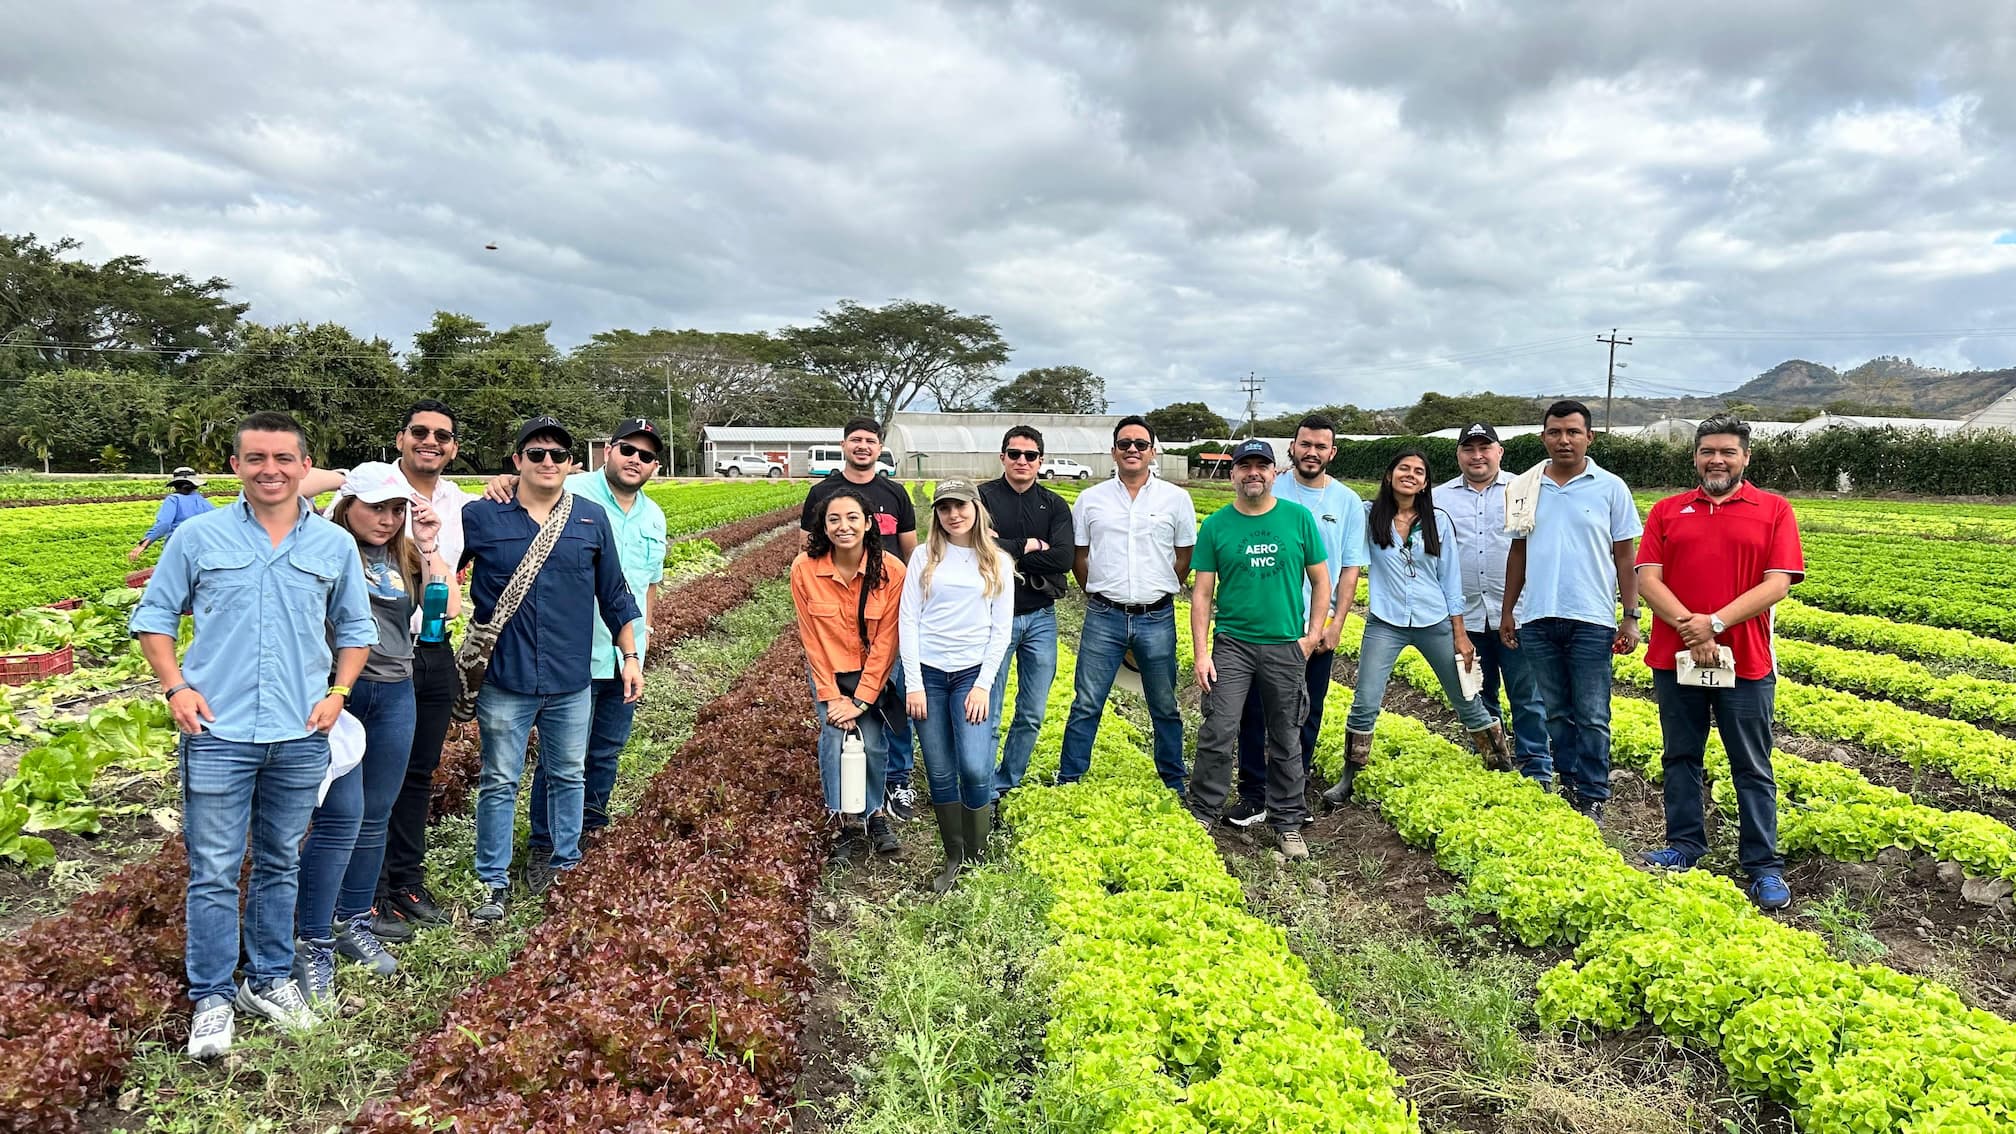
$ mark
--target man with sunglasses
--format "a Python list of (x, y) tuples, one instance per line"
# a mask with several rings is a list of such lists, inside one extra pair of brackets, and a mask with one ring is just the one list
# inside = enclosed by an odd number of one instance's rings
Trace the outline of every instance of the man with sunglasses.
[(1014, 616), (1006, 660), (992, 687), (991, 718), (1000, 722), (1006, 686), (1005, 671), (1010, 660), (1016, 667), (1018, 695), (1012, 724), (1007, 728), (994, 783), (996, 799), (1019, 786), (1026, 772), (1057, 666), (1057, 633), (1054, 603), (1065, 592), (1074, 554), (1071, 505), (1037, 481), (1045, 450), (1041, 433), (1032, 426), (1016, 425), (1004, 435), (1001, 452), (1002, 477), (980, 484), (978, 491), (995, 530), (997, 542), (1016, 564)]
[[(666, 518), (659, 504), (640, 491), (660, 467), (663, 434), (646, 418), (621, 421), (606, 443), (602, 468), (572, 473), (564, 482), (567, 492), (602, 505), (614, 533), (623, 573), (633, 596), (641, 596), (643, 615), (633, 623), (635, 648), (641, 655), (647, 647), (650, 614), (663, 576), (668, 537)], [(584, 844), (609, 824), (608, 805), (617, 774), (619, 755), (630, 737), (637, 702), (626, 697), (621, 677), (623, 657), (602, 619), (590, 618), (593, 638), (590, 672), (593, 694), (592, 721), (584, 760), (582, 834)], [(529, 890), (543, 892), (554, 878), (552, 833), (547, 814), (549, 777), (543, 760), (535, 770), (529, 803), (531, 828), (525, 873)], [(484, 498), (507, 503), (516, 489), (518, 478), (507, 474), (492, 479)]]
[[(544, 810), (553, 849), (539, 872), (527, 871), (527, 884), (536, 892), (579, 863), (586, 753), (594, 721), (593, 622), (599, 615), (621, 656), (622, 699), (635, 703), (642, 690), (641, 651), (635, 624), (642, 615), (623, 568), (615, 521), (597, 500), (576, 494), (569, 519), (522, 602), (497, 639), (475, 709), (483, 752), (476, 813), (476, 871), (484, 892), (471, 917), (494, 924), (505, 917), (517, 797), (531, 728), (540, 733), (539, 768), (547, 777)], [(520, 477), (512, 501), (477, 500), (464, 508), (464, 562), (471, 563), (471, 597), (476, 621), (489, 622), (506, 587), (554, 509), (566, 498), (573, 437), (557, 420), (543, 415), (527, 421), (520, 429), (513, 457)]]
[(1184, 490), (1153, 475), (1156, 443), (1152, 427), (1139, 414), (1121, 418), (1112, 435), (1116, 478), (1095, 484), (1081, 493), (1074, 509), (1074, 576), (1086, 593), (1086, 610), (1075, 679), (1073, 703), (1062, 742), (1057, 782), (1073, 783), (1089, 770), (1093, 744), (1108, 696), (1124, 655), (1132, 650), (1150, 709), (1155, 765), (1164, 784), (1180, 795), (1185, 785), (1183, 721), (1176, 700), (1177, 659), (1173, 600), (1188, 575), (1197, 529), (1194, 505)]

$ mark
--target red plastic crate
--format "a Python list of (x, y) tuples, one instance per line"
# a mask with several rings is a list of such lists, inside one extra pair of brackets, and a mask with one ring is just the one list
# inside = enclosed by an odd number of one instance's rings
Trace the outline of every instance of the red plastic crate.
[(128, 574), (125, 579), (125, 586), (130, 587), (144, 587), (151, 578), (155, 568), (150, 567)]
[(60, 611), (70, 611), (80, 609), (85, 601), (81, 598), (74, 598), (48, 604), (48, 609)]
[(56, 651), (21, 655), (0, 656), (0, 684), (13, 685), (25, 684), (41, 678), (70, 673), (74, 667), (73, 648), (66, 646)]

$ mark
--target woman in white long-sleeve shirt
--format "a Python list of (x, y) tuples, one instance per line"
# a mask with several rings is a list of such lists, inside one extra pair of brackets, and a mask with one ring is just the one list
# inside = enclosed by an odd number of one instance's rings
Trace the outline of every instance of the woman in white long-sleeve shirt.
[(964, 480), (944, 480), (935, 489), (929, 538), (913, 552), (905, 578), (899, 615), (899, 643), (907, 690), (906, 709), (915, 721), (946, 864), (931, 884), (941, 894), (953, 886), (964, 861), (981, 858), (991, 831), (997, 722), (990, 717), (990, 693), (1009, 644), (1013, 616), (1014, 566), (995, 543), (991, 522), (973, 484)]

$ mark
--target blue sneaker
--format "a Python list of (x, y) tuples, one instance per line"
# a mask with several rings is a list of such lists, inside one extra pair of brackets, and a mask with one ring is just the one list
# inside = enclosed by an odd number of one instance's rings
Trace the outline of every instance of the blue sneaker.
[(1773, 911), (1786, 908), (1791, 900), (1791, 893), (1782, 876), (1774, 873), (1755, 876), (1747, 890), (1748, 897), (1762, 910)]
[(1650, 866), (1664, 870), (1683, 871), (1691, 869), (1695, 864), (1695, 859), (1674, 848), (1669, 847), (1641, 854), (1641, 861)]

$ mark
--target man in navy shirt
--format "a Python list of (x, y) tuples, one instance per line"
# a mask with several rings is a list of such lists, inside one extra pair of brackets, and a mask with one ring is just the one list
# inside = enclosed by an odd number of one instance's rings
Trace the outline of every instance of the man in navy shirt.
[[(641, 612), (625, 578), (613, 528), (602, 506), (574, 495), (567, 524), (525, 598), (497, 640), (476, 706), (482, 753), (477, 809), (476, 871), (486, 893), (473, 918), (494, 923), (504, 917), (515, 823), (515, 807), (530, 729), (540, 728), (540, 763), (547, 777), (547, 827), (553, 842), (551, 857), (527, 872), (528, 888), (542, 893), (557, 873), (579, 864), (586, 748), (593, 714), (591, 673), (593, 617), (599, 612), (621, 655), (625, 702), (636, 702), (642, 691), (641, 663), (632, 625)], [(489, 621), (506, 586), (552, 511), (567, 497), (564, 482), (571, 469), (572, 435), (551, 417), (535, 417), (521, 427), (512, 457), (521, 481), (512, 502), (473, 501), (463, 509), (464, 563), (472, 562), (471, 595), (477, 622)]]

